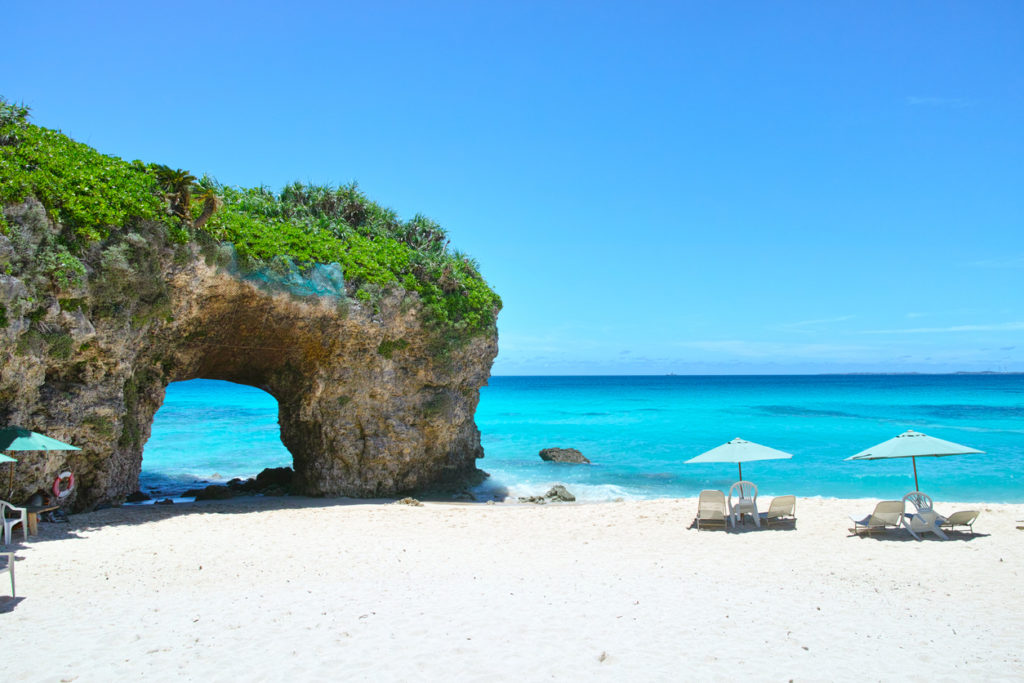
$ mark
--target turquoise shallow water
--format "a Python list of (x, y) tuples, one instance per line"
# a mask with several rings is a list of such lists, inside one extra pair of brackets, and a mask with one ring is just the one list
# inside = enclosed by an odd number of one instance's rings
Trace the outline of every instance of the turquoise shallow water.
[[(757, 483), (762, 493), (885, 498), (899, 497), (914, 487), (910, 460), (845, 462), (845, 457), (910, 429), (984, 450), (985, 455), (917, 459), (921, 488), (937, 499), (1024, 503), (1024, 375), (902, 375), (898, 376), (791, 376), (493, 377), (482, 391), (477, 417), (486, 456), (478, 465), (492, 474), (486, 488), (506, 487), (515, 495), (542, 493), (553, 483), (564, 483), (582, 500), (694, 496), (703, 488), (726, 489), (736, 478), (736, 465), (685, 465), (682, 461), (738, 436), (795, 454), (792, 460), (748, 463), (743, 476)], [(144, 453), (142, 484), (168, 493), (199, 480), (215, 481), (254, 474), (265, 467), (290, 465), (290, 456), (280, 443), (274, 398), (258, 390), (222, 382), (196, 380), (170, 385)], [(537, 451), (548, 446), (577, 447), (595, 463), (589, 467), (542, 463)]]

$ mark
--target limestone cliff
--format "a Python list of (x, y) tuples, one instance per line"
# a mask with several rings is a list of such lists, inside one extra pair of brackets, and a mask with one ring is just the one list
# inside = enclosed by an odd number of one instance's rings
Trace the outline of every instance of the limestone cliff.
[[(62, 229), (34, 198), (5, 207), (6, 233), (0, 239), (0, 358), (0, 423), (27, 427), (81, 447), (81, 452), (22, 453), (15, 469), (13, 500), (22, 501), (39, 488), (48, 488), (57, 472), (70, 467), (78, 480), (71, 506), (78, 510), (121, 501), (137, 488), (143, 448), (168, 383), (193, 378), (221, 379), (259, 387), (277, 398), (282, 441), (293, 456), (298, 490), (308, 495), (389, 496), (476, 474), (475, 460), (483, 455), (474, 418), (480, 387), (486, 383), (498, 347), (495, 328), (457, 344), (445, 344), (436, 330), (423, 324), (421, 296), (396, 284), (368, 297), (356, 298), (351, 283), (342, 295), (320, 296), (271, 291), (225, 268), (216, 243), (175, 242), (160, 221), (136, 221), (89, 245), (77, 258), (87, 271), (77, 284), (55, 282), (52, 245)], [(5, 471), (2, 496), (8, 495)]]

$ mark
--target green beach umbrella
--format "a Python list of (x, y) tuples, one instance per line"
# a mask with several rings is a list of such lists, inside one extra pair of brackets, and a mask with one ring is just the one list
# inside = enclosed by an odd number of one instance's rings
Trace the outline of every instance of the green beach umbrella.
[(8, 427), (0, 430), (0, 451), (62, 450), (80, 450), (80, 448), (20, 427)]
[[(80, 448), (23, 428), (11, 426), (0, 430), (0, 451), (27, 451), (80, 450)], [(13, 491), (13, 463), (10, 472), (10, 488), (9, 497)], [(4, 461), (15, 462), (14, 458), (0, 454)]]
[(912, 458), (915, 483), (915, 490), (919, 490), (918, 479), (916, 467), (916, 457), (938, 457), (969, 454), (982, 454), (982, 451), (926, 435), (912, 430), (908, 430), (902, 434), (847, 458), (844, 460), (868, 460), (902, 458)]
[(739, 468), (739, 480), (743, 481), (742, 468), (744, 462), (793, 458), (792, 454), (738, 438), (734, 439), (684, 462), (686, 464), (735, 462)]

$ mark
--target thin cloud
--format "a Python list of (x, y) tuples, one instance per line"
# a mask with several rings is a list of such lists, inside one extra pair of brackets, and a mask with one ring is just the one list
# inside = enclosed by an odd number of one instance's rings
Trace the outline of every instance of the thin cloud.
[(963, 325), (944, 327), (916, 328), (860, 331), (860, 334), (882, 335), (895, 334), (919, 334), (926, 333), (930, 334), (943, 333), (1008, 331), (1024, 330), (1024, 322), (1009, 322), (1005, 323), (980, 325)]
[(931, 97), (933, 96), (907, 96), (906, 103), (911, 106), (935, 107), (956, 108), (965, 108), (975, 105), (973, 101), (961, 98)]
[(816, 319), (785, 323), (781, 323), (776, 326), (776, 329), (787, 330), (799, 330), (817, 326), (831, 324), (846, 321), (856, 317), (852, 315), (844, 315), (828, 318)]

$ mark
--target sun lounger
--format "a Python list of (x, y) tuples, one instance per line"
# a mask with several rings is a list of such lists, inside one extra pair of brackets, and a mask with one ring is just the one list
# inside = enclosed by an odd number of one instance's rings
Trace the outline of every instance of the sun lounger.
[(939, 526), (944, 529), (955, 530), (955, 527), (968, 527), (973, 537), (974, 533), (973, 531), (973, 525), (981, 511), (973, 510), (969, 511), (958, 511), (945, 518), (945, 520)]
[(767, 528), (772, 520), (778, 521), (787, 520), (792, 520), (795, 528), (795, 495), (786, 495), (784, 496), (778, 496), (773, 498), (767, 511), (763, 513), (760, 513), (760, 517)]
[(903, 525), (916, 540), (922, 540), (919, 534), (931, 532), (937, 535), (943, 540), (949, 540), (939, 525), (946, 520), (934, 510), (932, 500), (928, 495), (918, 491), (914, 491), (905, 495), (903, 499), (904, 503), (910, 502), (915, 508), (917, 512), (905, 514), (903, 521)]
[(698, 530), (700, 530), (702, 525), (715, 524), (720, 524), (725, 528), (727, 516), (727, 511), (725, 497), (723, 491), (713, 490), (705, 490), (700, 493), (698, 503), (698, 512), (696, 520)]
[(904, 511), (904, 501), (880, 501), (871, 514), (864, 518), (859, 520), (851, 516), (854, 526), (850, 531), (859, 535), (862, 531), (869, 534), (878, 531), (897, 528), (901, 525)]

